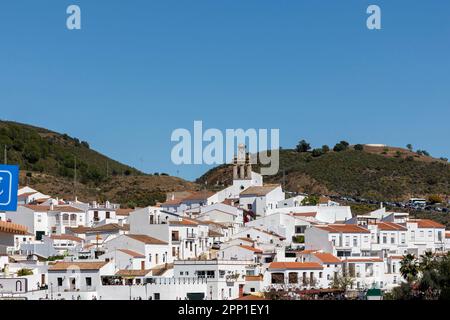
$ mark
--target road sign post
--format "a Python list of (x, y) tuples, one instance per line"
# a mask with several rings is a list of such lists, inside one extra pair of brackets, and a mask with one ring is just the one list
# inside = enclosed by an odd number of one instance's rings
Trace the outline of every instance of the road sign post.
[(19, 167), (16, 165), (0, 165), (0, 211), (17, 211), (17, 197), (18, 193), (19, 173)]

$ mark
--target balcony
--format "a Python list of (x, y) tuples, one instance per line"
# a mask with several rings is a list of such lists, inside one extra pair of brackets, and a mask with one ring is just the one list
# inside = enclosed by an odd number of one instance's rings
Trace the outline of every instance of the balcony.
[(192, 232), (188, 232), (186, 235), (186, 238), (189, 239), (193, 239), (197, 238), (197, 234)]

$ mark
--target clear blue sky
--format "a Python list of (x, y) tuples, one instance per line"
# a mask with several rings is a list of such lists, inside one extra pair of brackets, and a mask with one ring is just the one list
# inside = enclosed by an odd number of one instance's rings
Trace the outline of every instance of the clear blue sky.
[[(280, 128), (281, 145), (286, 148), (293, 147), (299, 139), (305, 138), (315, 146), (332, 145), (343, 138), (353, 143), (383, 143), (400, 147), (409, 143), (436, 156), (450, 157), (450, 2), (439, 0), (416, 1), (346, 0), (200, 0), (190, 1), (52, 0), (28, 1), (2, 1), (0, 8), (0, 118), (38, 125), (89, 141), (93, 149), (147, 172), (164, 172), (190, 179), (196, 178), (206, 170), (205, 166), (175, 166), (170, 162), (171, 132), (177, 128), (192, 128), (194, 120), (203, 120), (205, 127), (226, 128)], [(378, 4), (382, 10), (382, 31), (369, 31), (366, 27), (366, 9), (369, 4)], [(82, 31), (66, 30), (66, 7), (71, 4), (80, 5), (82, 12)]]

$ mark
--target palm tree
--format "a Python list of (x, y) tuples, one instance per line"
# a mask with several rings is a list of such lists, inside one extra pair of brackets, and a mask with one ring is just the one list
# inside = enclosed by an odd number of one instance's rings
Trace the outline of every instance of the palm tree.
[(400, 268), (400, 273), (402, 274), (403, 278), (409, 282), (410, 282), (416, 279), (418, 275), (419, 271), (419, 265), (416, 258), (413, 254), (406, 254), (408, 255), (404, 256), (400, 263), (401, 267)]
[(432, 270), (435, 264), (435, 256), (433, 252), (429, 251), (428, 251), (421, 255), (420, 258), (421, 260), (419, 264), (419, 270), (422, 272)]

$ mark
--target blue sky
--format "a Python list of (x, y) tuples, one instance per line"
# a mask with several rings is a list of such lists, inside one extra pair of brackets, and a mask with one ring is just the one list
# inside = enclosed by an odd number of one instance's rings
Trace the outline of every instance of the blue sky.
[[(3, 2), (0, 7), (0, 118), (38, 125), (89, 141), (93, 149), (147, 172), (165, 172), (193, 180), (208, 168), (196, 165), (174, 166), (170, 159), (172, 131), (177, 128), (193, 128), (193, 120), (203, 120), (204, 128), (280, 128), (280, 144), (285, 148), (294, 147), (298, 140), (305, 138), (315, 146), (333, 145), (342, 138), (352, 143), (383, 143), (400, 147), (409, 143), (436, 156), (450, 157), (449, 121), (450, 117), (450, 2), (440, 0), (417, 1), (309, 0), (207, 0), (121, 1), (117, 0), (75, 1), (52, 0)], [(382, 30), (372, 32), (366, 28), (366, 7), (375, 3), (382, 8)], [(71, 4), (80, 5), (82, 12), (82, 31), (66, 30), (66, 7)]]

